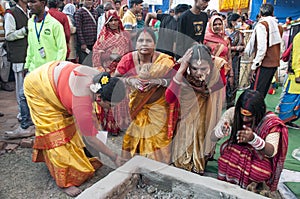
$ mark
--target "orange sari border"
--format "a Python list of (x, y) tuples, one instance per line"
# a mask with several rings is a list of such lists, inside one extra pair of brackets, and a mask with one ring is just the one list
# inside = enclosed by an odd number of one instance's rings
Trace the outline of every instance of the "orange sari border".
[(33, 148), (35, 149), (39, 149), (46, 150), (55, 148), (63, 145), (67, 143), (72, 139), (76, 132), (76, 128), (75, 123), (72, 123), (72, 124), (56, 131), (49, 133), (43, 136), (36, 136), (35, 139)]
[[(54, 166), (46, 155), (44, 155), (44, 159), (47, 166), (49, 170), (51, 175), (55, 180), (58, 187), (64, 188), (74, 186), (79, 186), (94, 175), (94, 171), (92, 172), (82, 172), (77, 170), (77, 169), (70, 167), (65, 168), (55, 167), (55, 164)], [(95, 161), (94, 159), (91, 161)]]

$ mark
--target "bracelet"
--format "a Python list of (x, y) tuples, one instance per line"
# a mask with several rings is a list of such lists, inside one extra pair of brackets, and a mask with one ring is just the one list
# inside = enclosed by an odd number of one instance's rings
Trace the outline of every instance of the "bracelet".
[(131, 79), (133, 78), (129, 77), (127, 78), (125, 78), (125, 82), (129, 85), (131, 85), (130, 80)]
[(175, 77), (174, 75), (173, 80), (176, 84), (181, 85), (181, 81), (180, 83)]
[(161, 86), (167, 87), (168, 85), (168, 81), (165, 79), (161, 79), (163, 80), (165, 84)]
[(255, 133), (253, 133), (254, 137), (253, 140), (248, 142), (248, 144), (252, 145), (256, 150), (262, 150), (265, 146), (265, 141)]
[(160, 82), (157, 83), (157, 87), (161, 86), (162, 84), (162, 80), (158, 78), (157, 80)]

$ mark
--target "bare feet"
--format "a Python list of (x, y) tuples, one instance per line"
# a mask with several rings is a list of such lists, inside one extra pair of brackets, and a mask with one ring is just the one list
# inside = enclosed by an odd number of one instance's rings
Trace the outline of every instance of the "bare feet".
[(82, 192), (80, 189), (74, 186), (70, 186), (72, 187), (64, 188), (63, 190), (66, 194), (72, 197), (74, 197), (78, 195)]

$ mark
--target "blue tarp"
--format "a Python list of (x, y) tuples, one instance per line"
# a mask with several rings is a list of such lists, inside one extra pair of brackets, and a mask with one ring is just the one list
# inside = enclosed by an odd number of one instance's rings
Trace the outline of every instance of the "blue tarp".
[(164, 12), (163, 13), (166, 11), (168, 11), (169, 7), (169, 0), (163, 0), (163, 5), (155, 5), (155, 10), (160, 9)]
[[(270, 4), (274, 5), (274, 13), (275, 17), (279, 20), (279, 22), (285, 23), (286, 19), (286, 17), (292, 17), (293, 20), (298, 19), (300, 16), (300, 0), (267, 0), (267, 3), (272, 3)], [(259, 14), (259, 9), (263, 1), (264, 0), (252, 0), (252, 4), (251, 11), (250, 19), (254, 21), (256, 20), (256, 15)]]

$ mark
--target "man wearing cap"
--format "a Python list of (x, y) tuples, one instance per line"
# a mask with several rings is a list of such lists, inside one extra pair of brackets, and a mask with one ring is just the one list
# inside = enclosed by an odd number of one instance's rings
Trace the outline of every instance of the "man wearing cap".
[(157, 19), (161, 21), (159, 32), (159, 35), (157, 45), (157, 50), (159, 51), (167, 54), (174, 57), (176, 37), (177, 33), (178, 19), (182, 13), (190, 8), (189, 5), (185, 4), (178, 4), (175, 9), (175, 14), (176, 15), (172, 16), (169, 14), (165, 14), (149, 13), (147, 14), (145, 22), (146, 26), (149, 26), (149, 23), (152, 18)]

